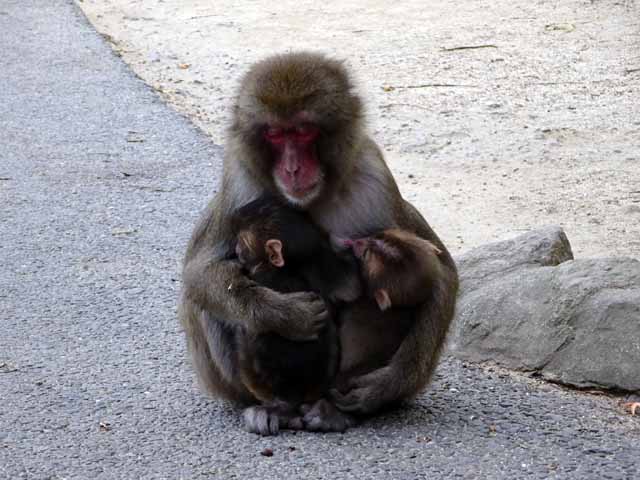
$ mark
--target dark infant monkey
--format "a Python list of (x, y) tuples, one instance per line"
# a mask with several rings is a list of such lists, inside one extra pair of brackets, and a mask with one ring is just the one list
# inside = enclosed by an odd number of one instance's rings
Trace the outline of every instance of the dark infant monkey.
[[(306, 212), (288, 206), (274, 196), (265, 195), (236, 210), (231, 219), (231, 227), (236, 236), (234, 252), (249, 277), (258, 284), (282, 293), (313, 291), (322, 296), (332, 311), (339, 302), (350, 302), (359, 297), (361, 291), (357, 265), (353, 257), (347, 253), (335, 253), (328, 235), (313, 223)], [(268, 433), (276, 433), (281, 428), (303, 428), (305, 419), (300, 416), (298, 406), (314, 403), (327, 395), (339, 367), (339, 346), (335, 321), (332, 317), (319, 332), (317, 340), (293, 341), (273, 332), (257, 333), (244, 330), (238, 330), (240, 376), (245, 386), (263, 405), (278, 409), (278, 425), (271, 425)], [(252, 418), (260, 410), (246, 409), (247, 426), (251, 430)], [(306, 422), (312, 422), (314, 417), (308, 417)], [(348, 427), (350, 422), (344, 422), (344, 428)]]
[[(458, 282), (455, 264), (442, 242), (417, 210), (403, 198), (379, 148), (366, 132), (362, 102), (343, 63), (317, 53), (299, 52), (269, 57), (253, 65), (241, 80), (235, 101), (225, 149), (223, 177), (217, 192), (193, 232), (184, 258), (183, 289), (179, 312), (194, 367), (203, 388), (211, 394), (251, 408), (247, 423), (252, 431), (267, 432), (278, 422), (278, 411), (263, 406), (241, 379), (238, 349), (238, 330), (258, 334), (272, 332), (294, 341), (314, 339), (332, 319), (324, 298), (312, 292), (282, 293), (256, 283), (236, 259), (227, 255), (235, 238), (231, 228), (230, 213), (267, 192), (308, 213), (315, 224), (328, 233), (343, 238), (358, 238), (390, 228), (401, 228), (433, 243), (442, 253), (437, 256), (440, 270), (425, 301), (413, 307), (406, 307), (410, 325), (387, 364), (376, 358), (360, 358), (358, 372), (343, 380), (347, 387), (336, 405), (321, 398), (316, 417), (317, 430), (344, 429), (344, 411), (368, 415), (401, 400), (412, 398), (427, 385), (434, 371), (454, 313)], [(374, 308), (365, 312), (367, 322), (383, 319), (397, 308), (381, 311), (373, 301), (368, 301)], [(353, 319), (362, 308), (359, 301), (347, 304), (338, 315)], [(365, 334), (359, 343), (368, 341)]]

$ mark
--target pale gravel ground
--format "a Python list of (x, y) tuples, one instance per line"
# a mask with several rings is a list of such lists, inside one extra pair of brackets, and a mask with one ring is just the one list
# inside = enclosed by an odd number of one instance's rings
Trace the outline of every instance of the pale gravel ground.
[[(538, 1), (519, 0), (318, 2), (285, 0), (277, 2), (209, 0), (84, 0), (79, 4), (99, 31), (104, 33), (140, 77), (159, 91), (172, 106), (188, 115), (219, 144), (224, 144), (224, 131), (237, 80), (250, 63), (271, 53), (299, 49), (320, 50), (347, 60), (368, 103), (369, 128), (386, 151), (388, 161), (406, 197), (421, 210), (454, 253), (546, 224), (560, 224), (566, 229), (577, 256), (640, 255), (640, 8), (637, 1), (586, 0)], [(446, 51), (453, 47), (491, 45), (483, 49)], [(424, 84), (460, 85), (439, 87)]]

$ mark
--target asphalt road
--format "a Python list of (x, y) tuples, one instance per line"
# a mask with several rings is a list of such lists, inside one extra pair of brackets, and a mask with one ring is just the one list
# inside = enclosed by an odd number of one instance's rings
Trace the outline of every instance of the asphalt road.
[[(220, 150), (185, 119), (168, 108), (112, 52), (71, 1), (58, 0), (3, 0), (0, 4), (0, 416), (0, 478), (67, 479), (219, 478), (400, 479), (428, 478), (511, 479), (529, 478), (622, 479), (639, 478), (640, 420), (624, 414), (613, 399), (572, 392), (521, 377), (445, 359), (431, 389), (409, 407), (368, 422), (344, 434), (286, 433), (276, 438), (262, 438), (243, 432), (236, 412), (227, 405), (204, 398), (196, 386), (176, 314), (181, 256), (194, 222), (214, 190), (219, 174)], [(261, 456), (263, 448), (272, 448), (273, 457)]]

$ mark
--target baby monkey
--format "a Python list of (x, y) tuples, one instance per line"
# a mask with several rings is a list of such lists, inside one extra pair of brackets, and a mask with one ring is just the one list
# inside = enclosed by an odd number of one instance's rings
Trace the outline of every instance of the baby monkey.
[[(316, 292), (326, 301), (331, 318), (337, 303), (354, 301), (361, 293), (357, 264), (351, 255), (334, 252), (328, 234), (315, 225), (306, 213), (283, 204), (278, 198), (265, 195), (239, 208), (232, 216), (232, 226), (236, 241), (234, 251), (247, 276), (257, 283), (282, 293), (303, 292)], [(264, 434), (276, 434), (279, 428), (303, 428), (302, 421), (296, 410), (302, 404), (312, 404), (326, 395), (339, 367), (339, 343), (334, 319), (330, 318), (315, 341), (292, 341), (272, 332), (260, 333), (243, 332), (239, 334), (240, 377), (246, 387), (263, 406), (245, 409), (245, 421), (249, 430)], [(262, 425), (267, 416), (269, 425)]]
[[(345, 380), (369, 373), (387, 365), (413, 325), (415, 306), (422, 304), (435, 294), (435, 286), (444, 272), (439, 256), (443, 252), (432, 243), (410, 232), (399, 229), (389, 229), (372, 236), (354, 240), (332, 239), (335, 248), (350, 249), (359, 263), (361, 276), (366, 296), (357, 302), (354, 308), (341, 316), (339, 335), (342, 352), (337, 387), (333, 392), (336, 405), (341, 408), (340, 400), (345, 398), (341, 392), (353, 389), (354, 385), (345, 384)], [(383, 310), (383, 314), (376, 314), (376, 310)]]
[(351, 248), (355, 256), (360, 262), (362, 275), (369, 295), (375, 300), (381, 310), (386, 310), (393, 306), (406, 307), (418, 305), (426, 300), (434, 283), (441, 274), (442, 266), (438, 257), (443, 252), (432, 243), (404, 230), (398, 229), (388, 229), (373, 236), (354, 240), (344, 240), (344, 245)]

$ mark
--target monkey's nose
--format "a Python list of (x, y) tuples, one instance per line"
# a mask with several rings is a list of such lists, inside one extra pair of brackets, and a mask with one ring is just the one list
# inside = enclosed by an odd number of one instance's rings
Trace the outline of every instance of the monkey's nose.
[(285, 168), (286, 173), (291, 176), (295, 176), (299, 169), (298, 165), (296, 164), (294, 165), (287, 165)]
[(361, 257), (366, 248), (367, 244), (366, 240), (362, 239), (357, 239), (359, 240), (353, 240), (352, 243), (351, 247), (356, 257)]
[(298, 171), (300, 166), (298, 160), (295, 155), (285, 152), (284, 159), (284, 169), (287, 174), (291, 176), (295, 176), (296, 172)]

